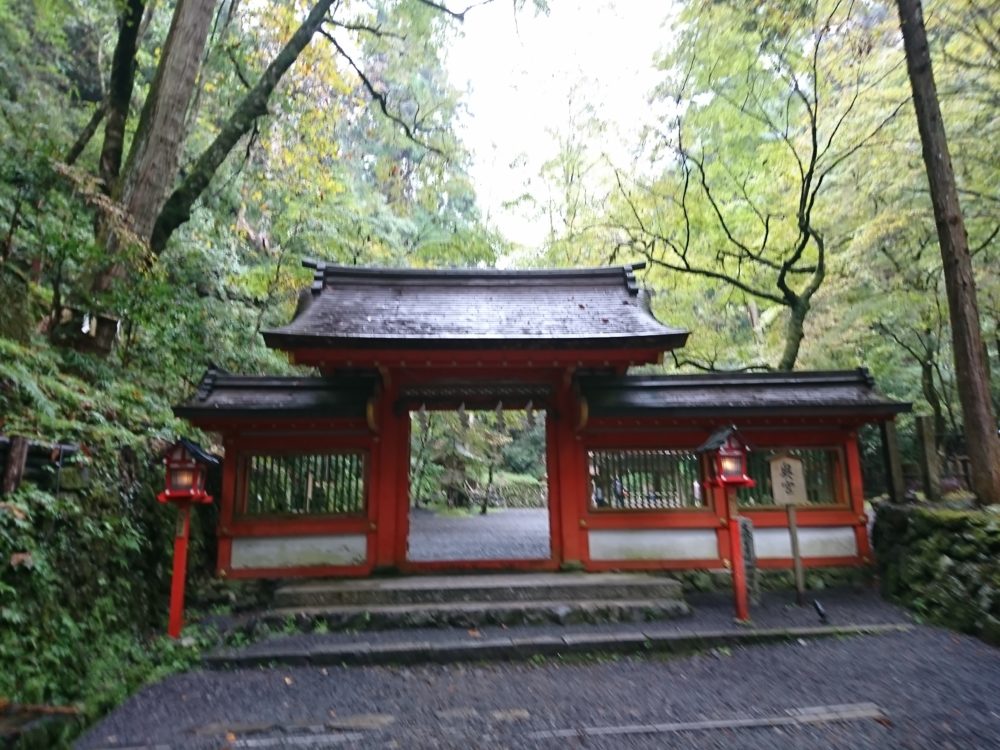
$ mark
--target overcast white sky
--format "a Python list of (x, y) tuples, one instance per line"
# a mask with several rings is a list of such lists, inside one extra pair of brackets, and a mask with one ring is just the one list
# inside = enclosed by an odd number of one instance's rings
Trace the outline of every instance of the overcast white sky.
[(551, 14), (537, 17), (529, 8), (514, 16), (509, 1), (501, 0), (470, 11), (463, 26), (464, 36), (454, 43), (447, 61), (454, 84), (469, 91), (465, 100), (470, 114), (462, 124), (462, 135), (474, 156), (472, 173), (483, 212), (510, 240), (532, 247), (544, 236), (544, 226), (502, 206), (530, 188), (542, 164), (558, 152), (552, 132), (566, 128), (569, 95), (574, 86), (581, 88), (611, 129), (604, 145), (616, 160), (625, 158), (644, 119), (648, 95), (658, 78), (652, 61), (657, 50), (669, 43), (669, 26), (663, 25), (673, 0), (551, 0)]

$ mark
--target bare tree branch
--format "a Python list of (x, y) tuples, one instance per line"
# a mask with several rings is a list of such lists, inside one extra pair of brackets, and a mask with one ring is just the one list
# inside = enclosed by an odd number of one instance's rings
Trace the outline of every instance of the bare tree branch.
[(382, 38), (392, 38), (402, 40), (406, 38), (404, 35), (384, 29), (380, 27), (367, 25), (362, 23), (344, 22), (339, 21), (331, 16), (327, 18), (325, 22), (333, 26), (350, 31), (367, 33)]
[(466, 14), (474, 8), (486, 5), (492, 2), (492, 0), (483, 0), (472, 4), (460, 11), (456, 11), (449, 8), (445, 5), (433, 0), (417, 0), (418, 2), (442, 12), (461, 22), (464, 22)]
[(84, 128), (68, 151), (64, 160), (67, 165), (71, 166), (74, 164), (95, 134), (100, 124), (107, 112), (107, 100), (105, 99), (99, 105), (92, 114)]
[(327, 39), (334, 46), (337, 51), (348, 63), (358, 76), (369, 95), (378, 105), (384, 116), (400, 126), (409, 140), (422, 147), (444, 157), (444, 152), (431, 144), (426, 143), (417, 137), (413, 127), (400, 116), (389, 109), (386, 93), (378, 90), (367, 76), (335, 38), (324, 29), (320, 28), (319, 33)]
[(764, 372), (773, 371), (772, 367), (764, 363), (757, 363), (737, 368), (720, 368), (716, 366), (714, 360), (706, 363), (695, 359), (687, 358), (680, 358), (676, 350), (671, 350), (670, 354), (674, 362), (675, 367), (680, 368), (687, 366), (700, 371), (718, 373)]

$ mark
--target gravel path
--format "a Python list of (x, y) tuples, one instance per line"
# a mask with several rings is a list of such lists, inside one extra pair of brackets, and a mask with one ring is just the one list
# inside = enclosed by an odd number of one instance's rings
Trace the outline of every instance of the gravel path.
[(549, 526), (549, 511), (545, 509), (491, 509), (485, 516), (477, 513), (459, 516), (442, 516), (425, 509), (411, 509), (408, 557), (411, 561), (487, 560), (506, 559), (547, 559), (551, 557)]
[[(195, 671), (173, 677), (142, 690), (80, 740), (77, 747), (88, 750), (142, 746), (167, 748), (274, 747), (452, 748), (692, 748), (929, 749), (1000, 748), (1000, 651), (971, 638), (924, 626), (905, 633), (720, 650), (677, 659), (627, 658), (611, 660), (407, 667), (263, 669), (226, 672)], [(887, 721), (864, 719), (814, 725), (702, 730), (678, 734), (622, 734), (603, 737), (541, 739), (530, 736), (538, 731), (604, 727), (606, 731), (637, 724), (786, 716), (789, 709), (871, 701), (887, 713)]]

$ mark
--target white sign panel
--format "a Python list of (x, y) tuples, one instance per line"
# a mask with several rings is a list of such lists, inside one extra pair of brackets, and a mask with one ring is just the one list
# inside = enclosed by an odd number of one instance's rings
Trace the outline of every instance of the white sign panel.
[(780, 454), (769, 458), (773, 499), (777, 505), (802, 504), (807, 502), (806, 488), (803, 464), (801, 459), (785, 454)]

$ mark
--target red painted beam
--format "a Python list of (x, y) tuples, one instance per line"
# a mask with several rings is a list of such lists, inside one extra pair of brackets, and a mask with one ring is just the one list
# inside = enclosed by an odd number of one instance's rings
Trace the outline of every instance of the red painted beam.
[[(404, 368), (408, 370), (441, 367), (515, 367), (548, 368), (583, 367), (612, 368), (632, 365), (658, 363), (662, 358), (662, 351), (658, 348), (616, 349), (511, 349), (493, 348), (470, 351), (465, 350), (351, 349), (298, 348), (288, 350), (288, 355), (293, 363), (328, 368)], [(496, 378), (499, 373), (494, 369), (489, 375)]]

